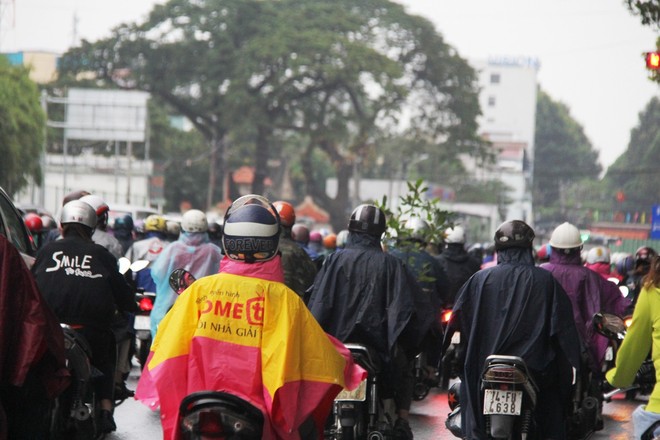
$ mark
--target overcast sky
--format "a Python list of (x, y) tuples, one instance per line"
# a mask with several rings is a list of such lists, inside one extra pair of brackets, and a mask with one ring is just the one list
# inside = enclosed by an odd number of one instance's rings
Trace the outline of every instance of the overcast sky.
[[(539, 58), (541, 65), (538, 75), (540, 86), (555, 100), (563, 102), (570, 108), (571, 114), (584, 128), (593, 145), (600, 153), (601, 164), (608, 167), (627, 147), (631, 129), (638, 124), (640, 113), (652, 97), (660, 95), (660, 87), (647, 79), (642, 53), (653, 49), (659, 30), (642, 26), (639, 18), (631, 15), (620, 0), (398, 0), (412, 13), (423, 16), (432, 21), (448, 43), (455, 47), (465, 59), (485, 59), (492, 56), (522, 56)], [(141, 21), (155, 4), (164, 1), (144, 0), (0, 0), (0, 51), (41, 50), (63, 52), (81, 38), (91, 41), (109, 36), (111, 28), (122, 22)]]

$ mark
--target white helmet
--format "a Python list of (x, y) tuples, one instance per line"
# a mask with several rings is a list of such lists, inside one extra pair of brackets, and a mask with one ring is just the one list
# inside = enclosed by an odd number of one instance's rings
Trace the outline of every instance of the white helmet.
[(604, 263), (608, 263), (609, 264), (611, 260), (610, 255), (610, 251), (607, 247), (603, 246), (596, 246), (588, 251), (586, 258), (586, 264)]
[(556, 227), (551, 236), (549, 243), (552, 247), (560, 249), (567, 249), (580, 248), (583, 244), (580, 233), (577, 227), (567, 222), (566, 222)]
[(192, 209), (185, 212), (182, 218), (181, 227), (184, 232), (206, 232), (208, 229), (208, 222), (205, 213), (196, 209)]
[(97, 216), (93, 207), (89, 204), (80, 200), (72, 200), (64, 205), (60, 217), (60, 223), (61, 225), (73, 223), (81, 224), (90, 228), (94, 229), (97, 223)]
[(465, 244), (465, 231), (463, 227), (459, 226), (456, 226), (452, 228), (447, 228), (445, 231), (446, 238), (445, 239), (445, 243), (450, 244), (456, 243), (459, 244)]
[(414, 217), (407, 220), (405, 224), (406, 229), (408, 230), (411, 238), (418, 241), (423, 242), (427, 242), (430, 229), (429, 224), (424, 220), (418, 217)]

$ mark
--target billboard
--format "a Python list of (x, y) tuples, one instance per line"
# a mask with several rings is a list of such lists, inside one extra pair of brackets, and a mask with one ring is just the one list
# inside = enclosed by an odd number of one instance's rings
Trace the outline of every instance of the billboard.
[(88, 89), (78, 89), (74, 88), (69, 90), (66, 109), (65, 137), (69, 139), (109, 141), (144, 142), (146, 137), (147, 117), (147, 101), (149, 97), (148, 92)]
[(660, 205), (653, 205), (652, 208), (651, 228), (650, 235), (650, 239), (660, 240)]

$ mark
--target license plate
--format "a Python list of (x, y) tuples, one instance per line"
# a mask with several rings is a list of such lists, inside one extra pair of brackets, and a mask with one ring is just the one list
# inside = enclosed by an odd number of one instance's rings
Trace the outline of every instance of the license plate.
[(335, 401), (365, 401), (366, 399), (367, 379), (363, 379), (357, 388), (351, 391), (344, 389), (336, 396)]
[(451, 339), (451, 343), (455, 345), (461, 344), (460, 343), (460, 332), (456, 331), (457, 332), (454, 332)]
[(150, 317), (147, 315), (136, 315), (135, 318), (134, 326), (135, 330), (150, 330)]
[(503, 415), (520, 415), (521, 411), (522, 397), (522, 391), (506, 391), (491, 389), (486, 389), (484, 395), (484, 401), (483, 414), (486, 415), (492, 414)]

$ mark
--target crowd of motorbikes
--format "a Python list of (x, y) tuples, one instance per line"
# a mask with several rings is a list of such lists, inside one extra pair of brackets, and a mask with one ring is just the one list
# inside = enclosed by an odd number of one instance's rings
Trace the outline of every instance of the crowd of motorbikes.
[[(537, 401), (538, 388), (523, 359), (513, 356), (494, 354), (489, 356), (482, 373), (483, 416), (488, 434), (494, 439), (535, 439), (534, 413)], [(615, 365), (617, 350), (625, 336), (628, 323), (616, 315), (598, 313), (593, 318), (594, 329), (609, 340), (609, 344), (602, 367), (603, 375), (596, 379), (587, 367), (575, 379), (571, 414), (567, 421), (567, 432), (571, 440), (585, 439), (602, 427), (602, 403), (611, 401), (618, 394), (632, 400), (637, 393), (649, 394), (655, 383), (655, 372), (650, 358), (642, 365), (633, 386), (623, 389), (613, 389), (604, 379), (604, 373)], [(324, 439), (357, 439), (380, 440), (393, 439), (393, 406), (380, 398), (379, 359), (368, 346), (348, 343), (347, 347), (356, 360), (369, 374), (356, 390), (344, 390), (336, 398), (324, 432)], [(71, 386), (56, 399), (51, 414), (51, 431), (53, 439), (93, 439), (99, 437), (96, 426), (99, 408), (93, 385), (100, 373), (90, 363), (90, 350), (85, 340), (70, 326), (63, 325), (68, 367), (72, 376)], [(264, 420), (260, 410), (244, 400), (228, 393), (209, 390), (190, 394), (180, 403), (178, 427), (182, 439), (223, 438), (260, 439)], [(413, 399), (423, 400), (434, 386), (446, 389), (450, 411), (444, 424), (455, 436), (461, 438), (461, 409), (458, 396), (460, 385), (456, 348), (460, 341), (460, 334), (456, 333), (444, 354), (436, 375), (429, 372), (424, 352), (418, 355), (414, 364), (415, 385)], [(145, 366), (151, 343), (149, 317), (155, 295), (137, 288), (136, 297), (140, 310), (135, 317), (135, 355), (141, 367)], [(171, 274), (169, 282), (172, 289), (179, 295), (196, 279), (187, 271), (179, 268)], [(140, 261), (132, 263), (122, 258), (119, 263), (120, 273), (134, 273), (144, 268), (148, 263)], [(451, 309), (445, 309), (441, 315), (443, 331), (451, 315)]]

